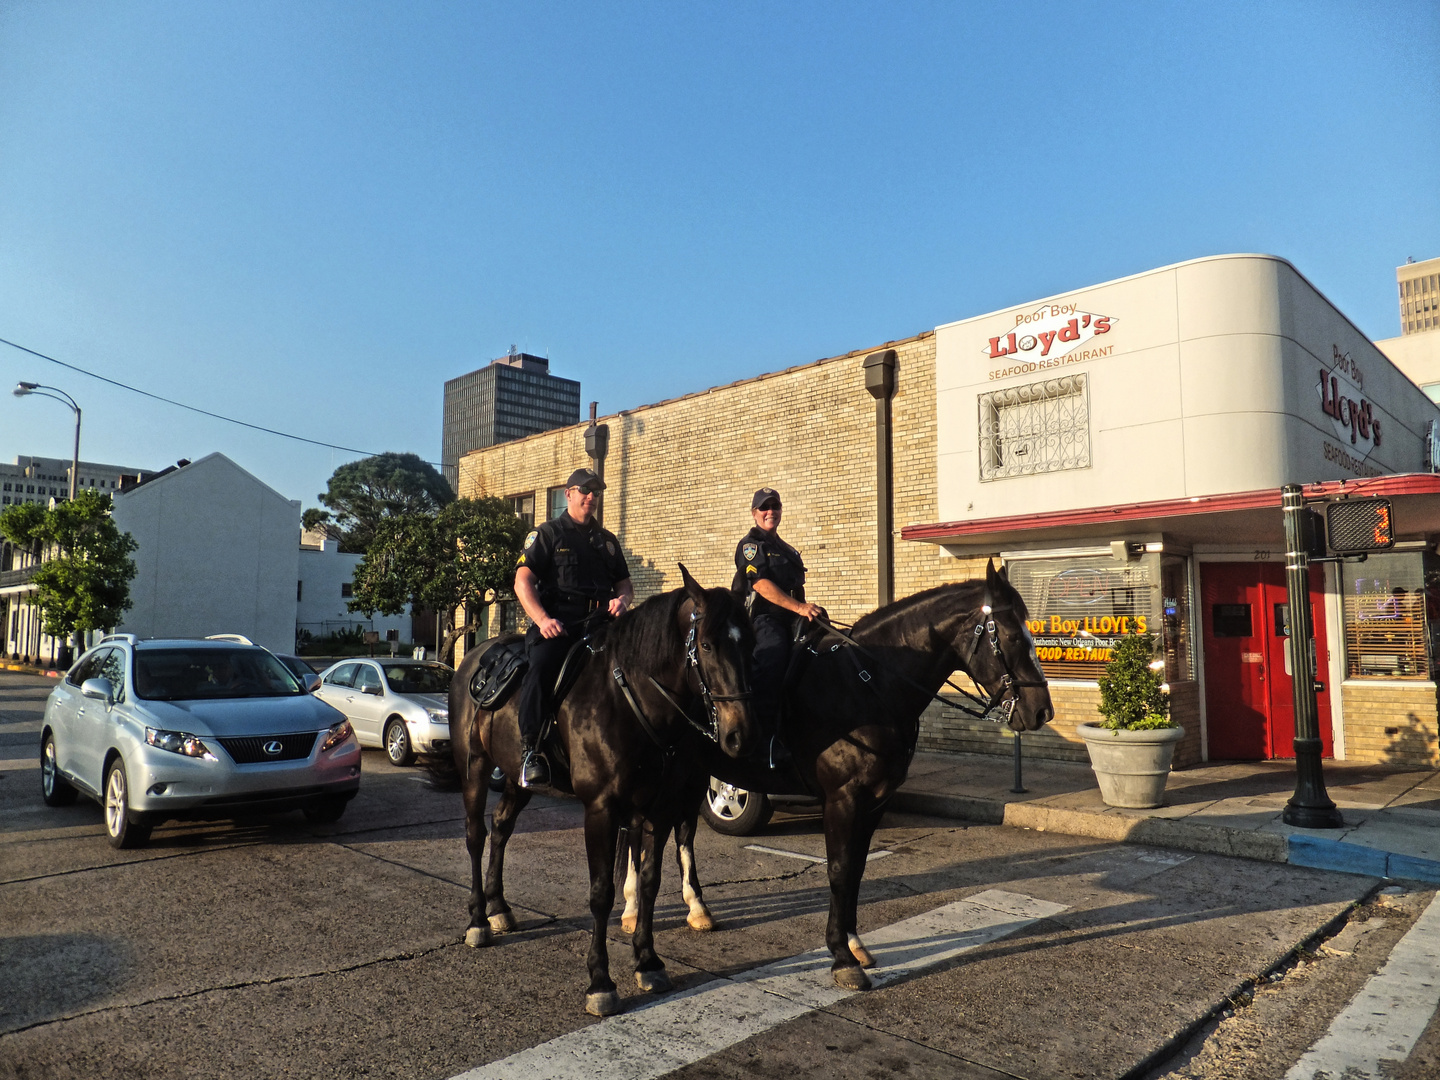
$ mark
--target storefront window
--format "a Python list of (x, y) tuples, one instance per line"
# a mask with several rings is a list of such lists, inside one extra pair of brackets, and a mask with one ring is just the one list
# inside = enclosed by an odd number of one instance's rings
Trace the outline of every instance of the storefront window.
[(1195, 679), (1192, 657), (1191, 634), (1191, 610), (1187, 559), (1175, 556), (1163, 556), (1161, 563), (1161, 609), (1166, 677), (1170, 683)]
[(1429, 625), (1440, 606), (1440, 566), (1434, 556), (1417, 552), (1371, 555), (1365, 563), (1342, 563), (1346, 678), (1427, 679), (1431, 677), (1431, 657), (1436, 652), (1429, 644)]
[(1041, 665), (1048, 678), (1094, 680), (1102, 674), (1114, 647), (1125, 635), (1161, 631), (1157, 610), (1159, 558), (1152, 556), (1122, 563), (1103, 556), (1060, 559), (1017, 560), (1007, 564), (1010, 580), (1025, 599)]

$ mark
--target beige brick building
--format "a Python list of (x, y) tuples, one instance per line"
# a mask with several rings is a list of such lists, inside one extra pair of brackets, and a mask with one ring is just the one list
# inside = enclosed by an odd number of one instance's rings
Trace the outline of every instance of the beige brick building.
[[(980, 575), (989, 557), (1006, 564), (1028, 602), (1059, 716), (1025, 741), (1027, 755), (1085, 760), (1074, 726), (1094, 718), (1105, 649), (1127, 630), (1074, 636), (1079, 625), (1120, 628), (1122, 615), (1145, 616), (1162, 634), (1174, 715), (1187, 729), (1176, 760), (1289, 756), (1284, 628), (1270, 621), (1275, 576), (1284, 581), (1278, 486), (1305, 482), (1314, 498), (1332, 498), (1360, 476), (1377, 493), (1394, 495), (1401, 548), (1373, 558), (1364, 574), (1331, 563), (1315, 579), (1311, 598), (1326, 646), (1317, 668), (1326, 751), (1357, 761), (1437, 762), (1437, 708), (1427, 611), (1440, 610), (1440, 566), (1432, 543), (1440, 530), (1440, 477), (1415, 472), (1426, 458), (1428, 426), (1440, 411), (1286, 263), (1266, 256), (1230, 256), (1181, 264), (603, 418), (610, 431), (603, 520), (622, 542), (639, 598), (680, 585), (680, 561), (705, 585), (728, 585), (755, 488), (775, 486), (785, 499), (783, 534), (806, 557), (809, 596), (846, 623), (877, 607), (877, 417), (862, 367), (868, 354), (894, 349), (896, 381), (891, 416), (894, 596)], [(459, 461), (459, 495), (507, 497), (545, 517), (570, 471), (587, 463), (582, 424), (486, 448)], [(1009, 753), (1009, 731), (936, 707), (922, 724), (921, 747), (936, 750)]]

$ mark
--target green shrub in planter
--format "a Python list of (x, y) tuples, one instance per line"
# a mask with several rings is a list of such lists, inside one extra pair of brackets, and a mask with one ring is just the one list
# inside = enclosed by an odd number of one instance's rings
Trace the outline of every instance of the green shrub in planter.
[(1098, 680), (1102, 700), (1097, 711), (1105, 718), (1097, 727), (1113, 730), (1148, 730), (1179, 727), (1169, 719), (1169, 698), (1168, 687), (1163, 678), (1163, 661), (1152, 664), (1155, 642), (1154, 634), (1125, 636), (1115, 649), (1103, 675)]

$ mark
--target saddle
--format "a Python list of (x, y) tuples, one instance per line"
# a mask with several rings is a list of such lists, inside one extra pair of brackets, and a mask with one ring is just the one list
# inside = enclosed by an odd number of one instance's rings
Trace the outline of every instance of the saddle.
[[(493, 711), (503, 707), (520, 684), (529, 667), (523, 634), (509, 634), (494, 639), (485, 652), (470, 683), (469, 692), (479, 708)], [(571, 646), (557, 676), (552, 699), (557, 710), (579, 678), (593, 653), (602, 651), (606, 624), (602, 624), (580, 638)], [(547, 717), (538, 742), (551, 765), (551, 787), (570, 794), (569, 759), (556, 733), (553, 716)]]

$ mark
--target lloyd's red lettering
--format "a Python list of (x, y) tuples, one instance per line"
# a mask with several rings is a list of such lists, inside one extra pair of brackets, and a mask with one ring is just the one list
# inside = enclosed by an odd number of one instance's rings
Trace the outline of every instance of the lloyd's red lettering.
[(1350, 428), (1350, 441), (1354, 444), (1358, 438), (1373, 439), (1374, 446), (1379, 447), (1382, 441), (1380, 421), (1374, 419), (1371, 404), (1363, 398), (1357, 401), (1339, 394), (1339, 381), (1323, 367), (1320, 372), (1320, 386), (1322, 401), (1322, 411), (1341, 424)]
[(1018, 334), (1014, 332), (990, 338), (988, 354), (992, 359), (1034, 350), (1038, 346), (1042, 357), (1048, 356), (1055, 343), (1075, 343), (1109, 332), (1111, 325), (1110, 317), (1085, 313), (1067, 320), (1056, 329), (1038, 330), (1032, 334)]

